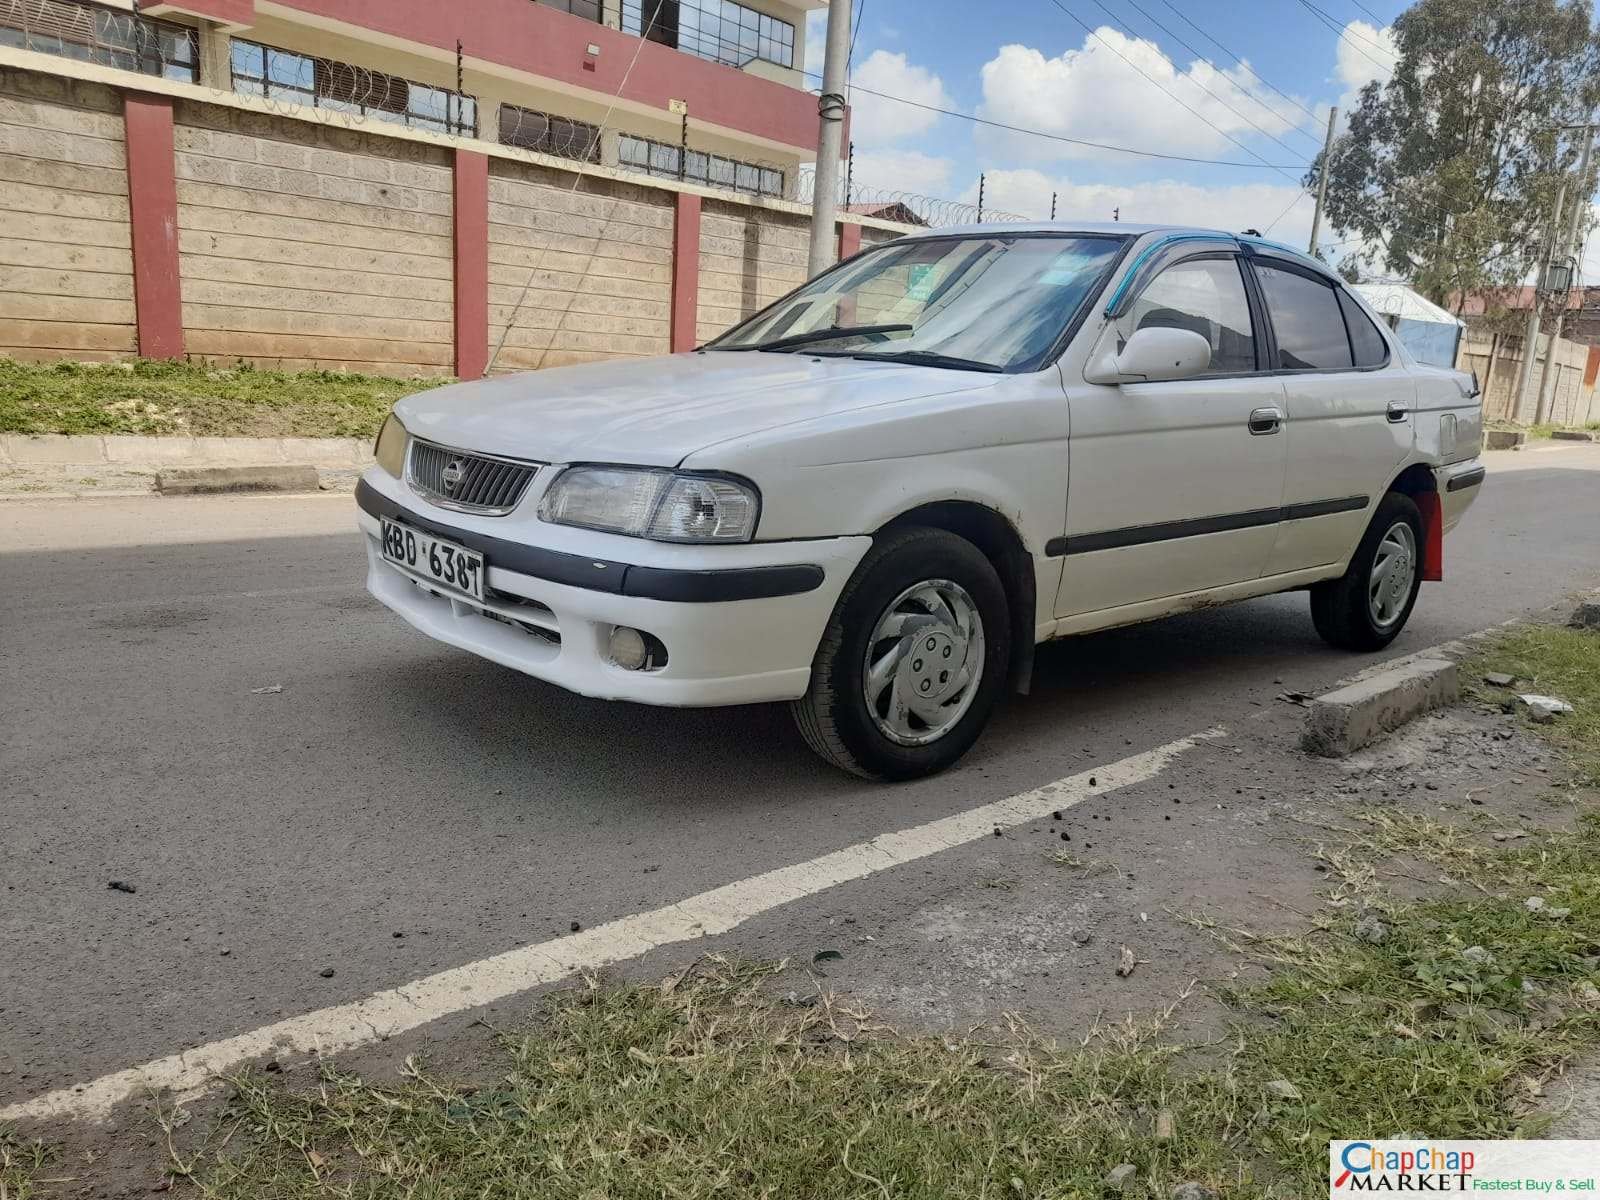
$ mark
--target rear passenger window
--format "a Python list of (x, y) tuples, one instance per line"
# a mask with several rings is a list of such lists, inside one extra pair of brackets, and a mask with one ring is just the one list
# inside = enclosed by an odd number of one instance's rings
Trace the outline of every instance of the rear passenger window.
[(1351, 341), (1355, 367), (1376, 367), (1384, 364), (1388, 356), (1387, 346), (1381, 334), (1367, 315), (1347, 292), (1340, 290), (1337, 295)]
[(1208, 374), (1251, 372), (1256, 369), (1256, 352), (1249, 305), (1237, 259), (1227, 258), (1183, 261), (1163, 271), (1145, 290), (1131, 308), (1132, 328), (1122, 327), (1125, 335), (1149, 327), (1185, 329), (1202, 335), (1212, 348)]
[(1256, 268), (1278, 343), (1281, 365), (1288, 369), (1331, 369), (1350, 368), (1353, 364), (1351, 346), (1335, 289), (1329, 285), (1297, 273), (1259, 264)]

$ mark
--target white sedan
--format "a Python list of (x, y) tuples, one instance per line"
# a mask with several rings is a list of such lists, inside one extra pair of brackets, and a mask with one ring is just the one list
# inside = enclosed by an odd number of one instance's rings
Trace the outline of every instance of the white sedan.
[(807, 743), (837, 766), (871, 778), (907, 780), (948, 767), (976, 741), (1004, 687), (1026, 690), (1036, 643), (1262, 594), (1308, 588), (1315, 628), (1335, 646), (1376, 651), (1401, 632), (1424, 579), (1442, 578), (1442, 540), (1482, 483), (1480, 400), (1472, 377), (1416, 363), (1376, 316), (1320, 262), (1260, 239), (1184, 228), (1032, 224), (965, 227), (902, 239), (854, 256), (695, 352), (500, 377), (423, 392), (397, 403), (357, 492), (372, 594), (430, 637), (588, 696), (681, 707), (788, 701)]

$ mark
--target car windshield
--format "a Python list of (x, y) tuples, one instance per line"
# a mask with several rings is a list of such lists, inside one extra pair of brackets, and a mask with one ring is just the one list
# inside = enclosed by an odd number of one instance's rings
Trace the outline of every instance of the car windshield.
[(1034, 369), (1041, 365), (1064, 329), (1102, 284), (1124, 240), (1105, 235), (1007, 235), (936, 238), (886, 245), (826, 273), (706, 347), (718, 351), (766, 351), (911, 361), (983, 371)]

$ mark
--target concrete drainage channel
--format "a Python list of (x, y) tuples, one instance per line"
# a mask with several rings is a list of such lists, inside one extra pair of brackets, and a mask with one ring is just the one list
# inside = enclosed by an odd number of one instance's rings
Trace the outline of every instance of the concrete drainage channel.
[(321, 478), (316, 468), (308, 465), (285, 465), (281, 466), (200, 467), (178, 468), (158, 473), (155, 478), (155, 490), (164, 495), (198, 495), (251, 492), (315, 492), (322, 488)]
[(352, 489), (359, 473), (372, 463), (370, 442), (365, 438), (0, 435), (0, 476), (9, 477), (11, 486), (0, 488), (0, 494), (19, 499), (48, 495), (120, 495), (156, 492), (165, 496), (253, 492), (309, 492)]

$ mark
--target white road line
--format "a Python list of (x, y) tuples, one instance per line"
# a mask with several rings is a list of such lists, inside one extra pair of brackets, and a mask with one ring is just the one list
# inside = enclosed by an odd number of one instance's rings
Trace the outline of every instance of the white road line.
[(658, 947), (726, 932), (781, 905), (993, 835), (993, 830), (1025, 824), (1088, 799), (1154, 778), (1177, 756), (1225, 732), (1218, 727), (984, 806), (903, 830), (705, 892), (659, 910), (624, 917), (566, 937), (529, 946), (443, 972), (343, 1005), (326, 1008), (56, 1091), (0, 1109), (0, 1123), (43, 1118), (104, 1119), (117, 1104), (134, 1096), (167, 1090), (189, 1093), (213, 1083), (218, 1075), (252, 1059), (277, 1052), (331, 1054), (388, 1038), (462, 1011), (496, 1002), (522, 991), (634, 957)]

